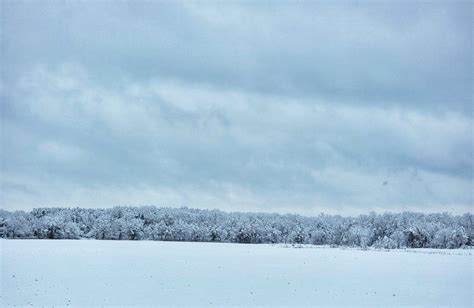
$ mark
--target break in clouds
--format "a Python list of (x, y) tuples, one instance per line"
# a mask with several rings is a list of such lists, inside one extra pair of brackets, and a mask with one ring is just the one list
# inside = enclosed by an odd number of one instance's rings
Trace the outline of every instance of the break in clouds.
[(471, 209), (473, 202), (473, 148), (471, 3), (458, 1), (450, 3), (353, 4), (345, 3), (218, 4), (141, 2), (107, 3), (2, 2), (2, 70), (0, 90), (2, 176), (0, 207), (9, 210), (48, 206), (109, 207), (117, 205), (154, 205), (217, 208), (232, 211), (272, 211), (310, 214), (408, 210), (465, 212)]

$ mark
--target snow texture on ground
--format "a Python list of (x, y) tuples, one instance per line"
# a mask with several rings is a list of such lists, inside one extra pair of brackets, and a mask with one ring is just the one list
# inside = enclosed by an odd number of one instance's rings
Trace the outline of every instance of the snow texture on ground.
[(459, 307), (473, 307), (473, 261), (472, 250), (438, 251), (431, 249), (423, 253), (412, 253), (403, 250), (387, 251), (328, 248), (310, 249), (296, 249), (279, 245), (262, 245), (137, 241), (55, 240), (0, 240), (1, 257), (0, 306), (146, 306), (184, 306), (188, 307), (209, 306), (222, 307), (231, 306), (312, 307), (318, 306), (361, 307), (421, 306), (432, 307), (448, 306)]

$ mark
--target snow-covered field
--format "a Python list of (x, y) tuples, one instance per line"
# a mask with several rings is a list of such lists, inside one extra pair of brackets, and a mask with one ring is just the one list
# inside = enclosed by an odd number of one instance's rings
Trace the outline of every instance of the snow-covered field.
[(217, 307), (234, 306), (309, 307), (322, 306), (359, 307), (418, 306), (437, 307), (442, 306), (473, 307), (473, 250), (441, 250), (383, 251), (328, 248), (298, 249), (279, 245), (261, 245), (136, 241), (54, 240), (0, 240), (1, 264), (0, 306), (110, 306), (213, 306)]

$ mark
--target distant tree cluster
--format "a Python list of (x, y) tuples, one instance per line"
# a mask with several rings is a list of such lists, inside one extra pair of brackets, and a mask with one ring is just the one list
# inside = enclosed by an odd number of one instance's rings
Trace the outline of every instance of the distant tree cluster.
[(427, 214), (410, 212), (361, 215), (357, 217), (348, 217), (321, 214), (315, 217), (306, 217), (298, 215), (288, 215), (260, 213), (229, 213), (216, 210), (204, 210), (185, 208), (163, 208), (148, 206), (146, 207), (116, 207), (107, 209), (59, 208), (38, 208), (29, 212), (19, 211), (11, 212), (0, 209), (0, 237), (14, 239), (74, 239), (87, 238), (105, 240), (143, 240), (254, 243), (276, 243), (332, 245), (385, 248), (456, 248), (474, 245), (474, 223), (473, 214), (467, 213), (459, 217), (447, 213)]

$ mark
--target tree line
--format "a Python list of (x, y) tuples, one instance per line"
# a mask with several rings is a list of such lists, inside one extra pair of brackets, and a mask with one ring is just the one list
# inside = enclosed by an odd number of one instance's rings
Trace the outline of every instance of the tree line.
[(312, 217), (291, 214), (227, 212), (216, 210), (203, 210), (184, 207), (176, 208), (146, 206), (144, 207), (117, 207), (105, 209), (67, 208), (36, 208), (29, 212), (0, 210), (0, 237), (11, 239), (71, 239), (132, 240), (186, 241), (209, 242), (251, 243), (275, 243), (332, 245), (385, 248), (456, 248), (474, 245), (474, 219), (471, 213), (456, 216), (448, 213), (436, 213), (430, 214), (410, 212), (377, 214), (373, 212), (355, 217), (322, 214)]

